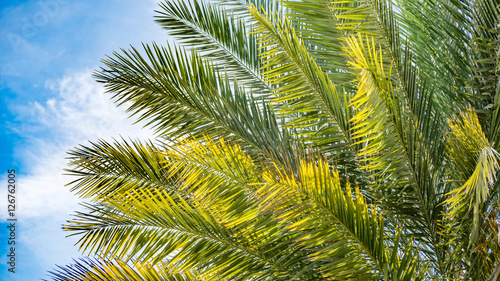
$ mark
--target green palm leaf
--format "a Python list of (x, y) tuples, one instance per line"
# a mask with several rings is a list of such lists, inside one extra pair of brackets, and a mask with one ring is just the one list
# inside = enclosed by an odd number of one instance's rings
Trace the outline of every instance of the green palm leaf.
[[(214, 274), (232, 279), (252, 277), (262, 280), (271, 276), (275, 278), (285, 278), (291, 274), (296, 275), (295, 268), (301, 263), (307, 263), (305, 255), (289, 241), (292, 237), (282, 237), (280, 227), (267, 216), (258, 215), (258, 202), (250, 200), (246, 195), (249, 191), (249, 186), (258, 183), (259, 176), (251, 158), (243, 154), (239, 146), (225, 144), (222, 140), (218, 145), (207, 138), (204, 143), (193, 140), (184, 142), (165, 152), (166, 165), (163, 177), (172, 185), (170, 189), (143, 188), (114, 190), (100, 197), (100, 204), (86, 205), (87, 211), (78, 213), (64, 228), (76, 235), (82, 236), (78, 243), (82, 251), (97, 255), (101, 258), (126, 260), (133, 259), (154, 265), (163, 260), (168, 260), (168, 266), (182, 271), (197, 268), (210, 276)], [(298, 276), (310, 274), (307, 270)], [(243, 272), (231, 270), (239, 267)], [(227, 174), (240, 170), (238, 174)], [(223, 169), (232, 166), (232, 170)]]
[[(346, 50), (350, 56), (350, 63), (358, 77), (358, 91), (351, 101), (356, 110), (356, 114), (352, 119), (353, 125), (353, 137), (359, 143), (365, 144), (358, 154), (364, 164), (363, 168), (369, 171), (372, 183), (370, 196), (378, 200), (402, 219), (409, 219), (405, 227), (412, 229), (412, 233), (418, 234), (417, 239), (423, 238), (422, 242), (431, 246), (434, 251), (442, 251), (439, 242), (440, 237), (434, 233), (439, 230), (436, 220), (440, 215), (440, 197), (436, 197), (440, 187), (435, 185), (436, 170), (441, 168), (432, 166), (433, 157), (430, 153), (437, 152), (442, 154), (442, 146), (434, 139), (424, 139), (418, 119), (408, 116), (407, 111), (411, 111), (391, 82), (391, 72), (385, 69), (381, 49), (377, 49), (376, 45), (360, 35), (358, 37), (352, 36), (346, 39), (347, 43)], [(436, 262), (441, 264), (440, 257)]]
[(143, 144), (140, 142), (127, 142), (111, 144), (102, 140), (89, 147), (83, 146), (70, 152), (70, 161), (69, 166), (73, 168), (66, 170), (68, 175), (78, 176), (78, 179), (69, 183), (73, 187), (70, 189), (82, 198), (89, 198), (98, 201), (109, 194), (140, 189), (165, 189), (172, 193), (175, 188), (174, 183), (166, 179), (161, 168), (161, 162), (165, 160), (165, 157), (159, 154), (157, 148), (152, 144)]
[[(273, 108), (265, 100), (260, 103), (235, 82), (231, 83), (226, 76), (214, 71), (212, 65), (193, 51), (190, 56), (179, 49), (163, 48), (153, 43), (153, 47), (145, 46), (146, 59), (135, 49), (122, 55), (115, 53), (115, 57), (104, 61), (107, 67), (94, 75), (98, 80), (106, 84), (107, 91), (116, 93), (114, 97), (120, 105), (131, 101), (128, 111), (140, 115), (138, 120), (148, 120), (148, 125), (153, 126), (162, 137), (173, 140), (187, 135), (200, 136), (209, 135), (215, 138), (222, 137), (246, 143), (247, 148), (255, 151), (254, 155), (265, 154), (283, 158), (282, 153), (287, 153), (287, 132), (278, 125)], [(276, 138), (283, 141), (276, 143)]]
[(346, 106), (348, 97), (338, 92), (337, 88), (308, 52), (306, 47), (295, 34), (294, 29), (289, 20), (285, 18), (277, 18), (273, 15), (263, 15), (253, 7), (249, 9), (258, 22), (256, 30), (260, 35), (259, 41), (266, 52), (263, 53), (264, 68), (270, 69), (263, 74), (267, 82), (278, 85), (275, 96), (272, 101), (279, 109), (279, 116), (285, 118), (285, 125), (297, 130), (298, 139), (302, 142), (322, 148), (323, 152), (333, 158), (341, 167), (345, 167), (351, 174), (355, 174), (357, 164), (352, 151), (349, 120), (350, 116), (350, 109)]
[(199, 1), (178, 1), (159, 4), (163, 11), (158, 12), (156, 21), (182, 44), (192, 47), (206, 56), (214, 59), (215, 65), (221, 65), (221, 69), (225, 70), (231, 78), (237, 76), (240, 83), (264, 96), (268, 96), (272, 91), (271, 86), (263, 80), (260, 72), (261, 66), (259, 58), (260, 51), (257, 47), (255, 35), (251, 32), (251, 26), (242, 18), (236, 18), (227, 11), (223, 7)]

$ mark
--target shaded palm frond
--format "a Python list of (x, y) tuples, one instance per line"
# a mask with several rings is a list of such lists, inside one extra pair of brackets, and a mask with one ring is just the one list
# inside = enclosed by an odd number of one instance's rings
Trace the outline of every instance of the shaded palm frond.
[[(463, 108), (471, 106), (479, 113), (480, 120), (484, 124), (491, 122), (492, 106), (496, 105), (496, 99), (498, 84), (498, 24), (500, 20), (499, 8), (497, 1), (450, 1), (446, 0), (434, 1), (409, 1), (399, 0), (398, 5), (404, 15), (413, 15), (409, 17), (400, 17), (400, 21), (404, 23), (407, 37), (414, 45), (414, 49), (427, 79), (434, 82), (444, 94), (454, 98), (458, 105)], [(493, 123), (497, 122), (497, 118), (493, 116)], [(433, 22), (432, 28), (426, 23)]]
[(485, 227), (481, 229), (480, 238), (481, 243), (474, 249), (475, 258), (470, 267), (477, 268), (481, 268), (481, 270), (476, 272), (476, 278), (483, 280), (488, 280), (495, 281), (499, 280), (500, 274), (500, 243), (499, 234), (500, 230), (499, 208), (498, 201), (496, 204), (492, 204), (492, 208), (484, 214), (484, 222)]
[(335, 16), (331, 1), (317, 0), (307, 0), (303, 1), (284, 1), (283, 4), (288, 10), (286, 15), (292, 23), (297, 36), (303, 41), (310, 55), (315, 58), (316, 62), (327, 75), (336, 83), (351, 91), (354, 85), (351, 83), (354, 78), (348, 69), (347, 58), (343, 54), (342, 38), (346, 35), (346, 31), (336, 28), (334, 28), (338, 22)]

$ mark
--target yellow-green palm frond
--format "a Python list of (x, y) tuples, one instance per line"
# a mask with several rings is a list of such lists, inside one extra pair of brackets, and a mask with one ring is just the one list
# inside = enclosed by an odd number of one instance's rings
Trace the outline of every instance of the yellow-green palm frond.
[[(337, 28), (344, 30), (344, 39), (359, 33), (363, 35), (357, 40), (366, 40), (363, 44), (368, 45), (374, 40), (381, 50), (379, 54), (381, 58), (380, 62), (385, 72), (386, 79), (390, 79), (403, 107), (407, 107), (404, 113), (415, 121), (418, 134), (422, 134), (422, 140), (429, 149), (433, 146), (435, 142), (440, 142), (442, 135), (433, 130), (441, 127), (445, 121), (445, 116), (449, 110), (448, 104), (442, 104), (448, 102), (443, 93), (435, 90), (435, 84), (425, 80), (425, 74), (421, 74), (423, 67), (415, 54), (416, 50), (413, 42), (408, 40), (408, 27), (404, 25), (400, 8), (394, 1), (382, 0), (350, 0), (346, 1), (328, 1), (334, 17), (337, 21)], [(431, 155), (441, 154), (438, 149), (432, 151)]]
[(448, 214), (451, 220), (455, 220), (463, 224), (463, 219), (468, 220), (472, 217), (472, 224), (469, 239), (469, 245), (473, 245), (477, 242), (480, 229), (480, 222), (484, 208), (484, 204), (490, 197), (490, 192), (496, 180), (496, 175), (500, 168), (499, 162), (500, 158), (500, 154), (494, 149), (484, 134), (477, 116), (471, 109), (460, 113), (457, 117), (449, 120), (451, 131), (446, 140), (448, 153), (452, 162), (451, 171), (460, 186), (449, 193), (450, 198), (445, 202), (450, 204), (450, 210)]
[[(426, 122), (434, 112), (430, 101), (425, 99), (425, 94), (416, 104), (408, 104), (408, 100), (393, 79), (391, 64), (385, 62), (383, 45), (376, 43), (373, 38), (359, 34), (347, 37), (345, 50), (349, 57), (349, 63), (357, 77), (357, 92), (350, 101), (354, 109), (352, 135), (357, 145), (363, 146), (358, 153), (359, 160), (368, 173), (371, 183), (365, 191), (370, 197), (378, 201), (389, 212), (399, 217), (402, 223), (415, 234), (425, 252), (430, 248), (440, 257), (433, 261), (437, 264), (441, 262), (446, 252), (440, 245), (440, 238), (436, 233), (438, 229), (437, 221), (441, 215), (442, 203), (440, 192), (444, 185), (436, 183), (436, 179), (441, 175), (444, 167), (435, 164), (442, 157), (444, 148), (441, 139), (441, 134), (432, 132), (432, 129), (441, 128), (440, 121)], [(421, 122), (427, 124), (422, 126)]]
[(228, 143), (222, 139), (215, 142), (207, 137), (201, 141), (194, 139), (181, 140), (176, 146), (171, 146), (162, 153), (168, 158), (163, 164), (170, 177), (176, 181), (180, 188), (178, 192), (188, 194), (192, 203), (205, 209), (216, 219), (219, 224), (232, 228), (249, 221), (255, 220), (258, 215), (257, 209), (254, 202), (247, 197), (251, 186), (261, 181), (261, 177), (257, 166), (248, 155), (243, 152), (240, 146)]
[(500, 155), (492, 146), (484, 133), (476, 113), (469, 109), (449, 120), (451, 130), (446, 139), (447, 150), (450, 161), (450, 175), (457, 181), (451, 184), (456, 187), (447, 194), (448, 198), (445, 202), (449, 207), (443, 224), (443, 229), (449, 237), (449, 242), (456, 243), (454, 251), (458, 254), (471, 258), (471, 266), (478, 270), (474, 277), (479, 278), (481, 272), (488, 272), (492, 271), (490, 255), (476, 255), (478, 245), (484, 245), (485, 220), (484, 215), (488, 210), (498, 194), (496, 181), (499, 168)]
[(230, 143), (223, 139), (215, 141), (207, 137), (200, 140), (194, 138), (182, 139), (175, 145), (168, 146), (163, 153), (169, 160), (164, 162), (169, 171), (176, 170), (182, 167), (199, 167), (204, 169), (208, 169), (225, 176), (236, 183), (243, 184), (248, 184), (258, 182), (260, 177), (258, 170), (258, 165), (243, 151), (239, 145)]
[(349, 183), (345, 188), (341, 188), (338, 171), (334, 169), (333, 173), (325, 160), (310, 158), (301, 158), (299, 172), (297, 178), (287, 173), (264, 173), (264, 182), (256, 192), (261, 202), (263, 213), (269, 213), (286, 229), (295, 235), (296, 243), (309, 251), (309, 258), (317, 264), (320, 274), (329, 280), (352, 280), (361, 278), (368, 280), (419, 280), (418, 259), (414, 255), (411, 250), (406, 249), (404, 244), (402, 252), (398, 247), (402, 246), (398, 240), (400, 235), (398, 230), (394, 241), (387, 242), (383, 217), (378, 212), (376, 206), (369, 206), (357, 187), (353, 194)]
[(175, 190), (174, 182), (170, 181), (165, 177), (161, 162), (165, 160), (165, 157), (159, 153), (158, 149), (153, 143), (142, 143), (138, 141), (126, 141), (110, 143), (101, 140), (96, 143), (91, 143), (91, 146), (82, 146), (69, 152), (69, 167), (66, 171), (68, 175), (79, 177), (68, 184), (73, 192), (81, 198), (89, 198), (98, 202), (110, 194), (117, 192), (121, 192), (142, 189), (162, 189), (172, 192)]
[[(308, 254), (295, 244), (291, 235), (283, 235), (285, 231), (277, 222), (273, 221), (271, 214), (262, 214), (260, 210), (261, 202), (254, 194), (257, 187), (263, 183), (262, 170), (265, 166), (261, 163), (256, 163), (243, 151), (239, 145), (220, 139), (216, 142), (207, 138), (201, 140), (193, 139), (182, 140), (178, 145), (169, 147), (164, 153), (169, 160), (164, 163), (170, 174), (174, 174), (190, 196), (191, 203), (207, 211), (218, 224), (233, 231), (232, 237), (239, 239), (263, 255), (270, 262), (280, 265), (282, 271), (277, 273), (274, 278), (283, 278), (287, 280), (293, 280), (297, 278), (301, 280), (317, 280), (318, 276), (315, 272), (315, 265), (309, 265)], [(298, 163), (286, 166), (277, 163), (276, 170), (282, 170), (287, 167), (293, 170)]]
[(76, 214), (74, 219), (68, 222), (64, 229), (82, 237), (78, 243), (82, 252), (96, 255), (101, 258), (127, 260), (133, 259), (154, 265), (161, 261), (167, 262), (170, 267), (185, 270), (193, 268), (202, 270), (205, 274), (226, 277), (232, 280), (238, 280), (252, 277), (256, 280), (263, 280), (270, 277), (287, 279), (290, 275), (303, 276), (313, 275), (313, 268), (297, 274), (295, 269), (308, 262), (306, 255), (291, 240), (292, 236), (283, 236), (283, 229), (268, 215), (259, 214), (259, 201), (252, 200), (249, 194), (256, 184), (261, 183), (261, 177), (252, 159), (242, 151), (240, 146), (229, 143), (221, 139), (216, 142), (207, 137), (202, 140), (187, 139), (161, 152), (162, 177), (173, 188), (141, 188), (117, 189), (101, 194), (99, 204), (85, 205), (88, 210)]
[(278, 111), (278, 117), (284, 118), (284, 126), (291, 128), (296, 131), (296, 139), (300, 142), (320, 148), (325, 155), (334, 159), (342, 169), (347, 169), (351, 175), (356, 173), (357, 162), (352, 151), (350, 132), (350, 109), (347, 105), (347, 98), (341, 90), (334, 84), (309, 53), (307, 47), (296, 34), (292, 23), (285, 17), (274, 14), (268, 15), (262, 14), (254, 7), (250, 7), (250, 11), (257, 22), (255, 32), (259, 34), (258, 41), (264, 51), (261, 56), (263, 60), (263, 66), (266, 70), (263, 74), (266, 81), (276, 85), (275, 96), (272, 100)]
[(489, 280), (500, 276), (498, 238), (500, 153), (500, 91), (498, 71), (500, 4), (495, 0), (282, 0), (164, 0), (156, 16), (157, 22), (184, 47), (161, 47), (154, 43), (112, 54), (95, 75), (117, 103), (154, 129), (158, 138), (153, 144), (134, 141), (97, 142), (71, 151), (69, 173), (78, 178), (70, 184), (77, 195), (92, 202), (63, 227), (73, 235), (80, 235), (79, 249), (107, 262), (81, 262), (77, 267), (61, 269), (56, 274), (58, 280), (81, 273), (86, 278), (119, 279), (128, 274), (127, 278), (165, 279), (162, 269), (168, 269), (168, 278), (194, 278), (198, 280)]
[(344, 38), (357, 33), (361, 33), (374, 39), (388, 51), (382, 54), (388, 58), (384, 63), (389, 64), (393, 64), (395, 69), (394, 74), (395, 79), (400, 83), (404, 82), (400, 72), (405, 54), (403, 51), (405, 46), (401, 42), (401, 36), (398, 23), (393, 6), (392, 1), (384, 0), (359, 0), (337, 1), (329, 1), (329, 6), (335, 19), (337, 20), (337, 28), (344, 31)]
[(150, 264), (155, 265), (163, 261), (170, 267), (183, 271), (187, 270), (198, 269), (209, 275), (216, 275), (234, 280), (263, 276), (273, 276), (280, 271), (279, 265), (272, 262), (246, 242), (250, 237), (241, 237), (233, 230), (222, 226), (204, 209), (193, 204), (178, 196), (170, 195), (163, 191), (152, 192), (147, 190), (140, 190), (134, 193), (128, 192), (114, 195), (107, 200), (108, 206), (92, 206), (88, 205), (86, 213), (77, 213), (74, 220), (69, 221), (65, 229), (82, 236), (78, 243), (83, 252), (96, 255), (101, 259), (119, 259), (123, 261), (134, 259)]
[(379, 171), (384, 172), (379, 177), (380, 181), (384, 179), (384, 175), (399, 175), (403, 180), (412, 176), (406, 161), (403, 149), (393, 149), (405, 145), (403, 137), (398, 134), (403, 127), (400, 123), (404, 114), (400, 99), (395, 92), (388, 76), (389, 71), (385, 69), (381, 55), (382, 50), (377, 48), (373, 41), (367, 44), (368, 39), (363, 39), (361, 33), (357, 37), (351, 36), (346, 39), (347, 44), (346, 51), (350, 58), (349, 62), (357, 76), (357, 92), (350, 101), (354, 108), (355, 114), (351, 120), (353, 124), (352, 131), (353, 139), (359, 144), (365, 144), (358, 154), (365, 164), (364, 168), (374, 172)]
[(119, 260), (105, 261), (101, 261), (93, 259), (82, 259), (78, 260), (74, 260), (74, 264), (63, 267), (60, 266), (50, 273), (51, 280), (56, 281), (107, 281), (111, 280), (122, 281), (151, 281), (155, 280), (172, 281), (202, 281), (204, 280), (223, 281), (223, 279), (212, 277), (204, 276), (195, 272), (173, 272), (163, 264), (153, 266), (139, 262), (134, 262), (126, 263)]

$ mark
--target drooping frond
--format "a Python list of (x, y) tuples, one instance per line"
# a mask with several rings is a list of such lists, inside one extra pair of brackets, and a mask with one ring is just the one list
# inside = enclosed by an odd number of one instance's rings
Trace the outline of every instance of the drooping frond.
[(495, 186), (497, 174), (500, 169), (500, 155), (491, 145), (483, 132), (477, 115), (470, 109), (449, 120), (451, 131), (446, 140), (448, 153), (451, 161), (450, 173), (457, 181), (458, 187), (449, 192), (449, 197), (446, 203), (450, 205), (445, 222), (445, 228), (449, 233), (450, 241), (456, 241), (457, 245), (455, 251), (471, 258), (472, 266), (478, 273), (488, 271), (487, 266), (491, 259), (488, 255), (480, 255), (476, 257), (476, 246), (486, 243), (480, 239), (485, 239), (481, 232), (485, 227), (484, 214), (492, 202)]
[(231, 84), (226, 76), (214, 71), (212, 65), (200, 57), (196, 52), (192, 51), (190, 56), (179, 49), (164, 48), (153, 44), (153, 46), (143, 46), (147, 59), (143, 58), (139, 51), (134, 48), (130, 51), (123, 51), (123, 55), (115, 53), (115, 57), (104, 61), (106, 67), (95, 74), (96, 78), (105, 85), (108, 92), (114, 94), (114, 99), (121, 105), (130, 102), (128, 111), (138, 115), (140, 120), (146, 120), (164, 138), (170, 140), (191, 135), (197, 137), (208, 135), (214, 138), (222, 137), (239, 142), (253, 155), (266, 154), (278, 157), (287, 151), (288, 136), (278, 125), (273, 108), (266, 101), (255, 99), (235, 82)]
[(162, 264), (156, 266), (152, 266), (138, 262), (126, 263), (120, 260), (106, 261), (101, 261), (93, 259), (82, 259), (78, 260), (74, 260), (74, 264), (64, 266), (49, 272), (51, 280), (56, 281), (107, 281), (111, 280), (132, 281), (151, 281), (155, 280), (172, 281), (181, 281), (224, 280), (217, 278), (206, 278), (198, 275), (194, 272), (178, 272), (174, 273)]

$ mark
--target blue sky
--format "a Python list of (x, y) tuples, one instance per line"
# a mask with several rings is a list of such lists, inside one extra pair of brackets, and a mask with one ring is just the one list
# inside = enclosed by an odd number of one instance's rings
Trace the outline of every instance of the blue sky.
[[(167, 36), (152, 19), (157, 5), (155, 0), (46, 0), (26, 1), (2, 0), (0, 5), (0, 110), (2, 119), (0, 134), (1, 177), (0, 196), (0, 280), (35, 280), (46, 277), (46, 270), (69, 263), (81, 255), (74, 246), (76, 238), (66, 238), (61, 226), (78, 207), (78, 201), (64, 185), (72, 179), (62, 175), (62, 169), (66, 166), (65, 153), (79, 144), (86, 144), (88, 140), (111, 139), (120, 135), (135, 138), (147, 139), (151, 137), (151, 132), (136, 125), (123, 112), (123, 108), (117, 109), (103, 92), (102, 87), (93, 81), (91, 74), (99, 65), (99, 61), (112, 51), (153, 41), (165, 43)], [(8, 169), (16, 169), (17, 181), (16, 274), (7, 272), (7, 210), (6, 193)]]

